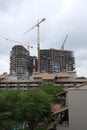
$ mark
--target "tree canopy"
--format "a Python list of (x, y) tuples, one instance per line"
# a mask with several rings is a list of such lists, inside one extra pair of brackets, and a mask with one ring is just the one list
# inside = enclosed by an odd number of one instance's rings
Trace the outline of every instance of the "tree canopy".
[(64, 89), (58, 85), (53, 83), (49, 82), (42, 81), (41, 84), (41, 89), (43, 90), (50, 95), (56, 96), (55, 95), (62, 91), (64, 91)]
[(27, 125), (30, 130), (34, 130), (39, 122), (44, 121), (45, 121), (46, 118), (49, 117), (50, 113), (50, 106), (53, 101), (54, 97), (56, 97), (52, 95), (56, 95), (59, 92), (63, 90), (59, 87), (49, 83), (42, 83), (41, 87), (37, 88), (33, 88), (26, 91), (18, 90), (1, 90), (0, 93), (0, 129), (5, 130), (12, 130), (12, 128), (17, 128), (21, 126), (19, 124), (26, 122)]

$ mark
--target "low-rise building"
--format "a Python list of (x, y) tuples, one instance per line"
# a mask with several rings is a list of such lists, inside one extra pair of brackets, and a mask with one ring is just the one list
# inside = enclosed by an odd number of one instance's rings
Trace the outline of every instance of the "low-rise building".
[(9, 74), (4, 73), (6, 74), (4, 74), (0, 75), (0, 89), (6, 88), (4, 89), (11, 88), (9, 89), (13, 88), (12, 86), (19, 88), (19, 86), (25, 86), (24, 88), (28, 89), (29, 88), (33, 86), (38, 86), (42, 80), (43, 81), (52, 82), (64, 88), (65, 89), (72, 88), (77, 85), (77, 86), (83, 83), (87, 82), (87, 79), (80, 79), (76, 78), (76, 72), (62, 72), (54, 74), (46, 73), (41, 73), (35, 72), (31, 77), (30, 75), (30, 80), (27, 80), (23, 78), (19, 78)]
[(9, 74), (5, 72), (2, 74), (0, 74), (0, 82), (4, 80), (8, 77)]
[(52, 115), (55, 119), (56, 130), (86, 130), (87, 128), (87, 113), (86, 115), (87, 111), (87, 82), (81, 85), (76, 88), (70, 89), (69, 90), (59, 94), (58, 96), (62, 97), (60, 98), (61, 100), (60, 105), (61, 103), (61, 108), (53, 113)]
[(40, 80), (34, 81), (36, 80), (26, 80), (21, 79), (17, 80), (4, 80), (0, 82), (0, 89), (10, 89), (17, 90), (18, 89), (23, 90), (27, 90), (33, 87), (38, 87), (40, 83)]
[(43, 80), (53, 82), (56, 84), (57, 84), (65, 89), (71, 88), (77, 85), (79, 85), (86, 82), (87, 80), (87, 79), (78, 79), (76, 73), (76, 71), (69, 71), (65, 72), (62, 72), (53, 74), (45, 73), (39, 73), (37, 72), (33, 73), (32, 77), (33, 77), (34, 80)]

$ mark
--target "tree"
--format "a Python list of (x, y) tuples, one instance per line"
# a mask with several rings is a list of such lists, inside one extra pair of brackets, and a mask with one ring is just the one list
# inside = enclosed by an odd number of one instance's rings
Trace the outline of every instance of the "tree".
[(35, 129), (37, 125), (39, 122), (44, 120), (46, 114), (49, 113), (50, 113), (50, 103), (52, 102), (51, 98), (52, 99), (50, 95), (49, 95), (45, 92), (43, 90), (33, 89), (32, 89), (28, 91), (17, 91), (19, 90), (13, 91), (8, 91), (10, 90), (4, 91), (0, 91), (0, 128), (3, 130), (10, 130), (12, 128), (18, 128), (19, 126), (19, 124), (23, 123), (21, 122), (25, 122), (29, 125), (28, 126), (30, 129), (31, 130)]
[(12, 128), (17, 126), (18, 125), (18, 121), (15, 113), (16, 113), (17, 106), (17, 102), (19, 98), (19, 91), (15, 92), (17, 91), (10, 91), (4, 90), (6, 91), (3, 90), (1, 91), (0, 92), (0, 129), (5, 130), (5, 129), (8, 130)]
[(38, 123), (42, 121), (44, 121), (44, 120), (46, 116), (46, 114), (50, 113), (50, 105), (52, 101), (52, 100), (51, 96), (47, 94), (47, 93), (42, 90), (37, 91), (39, 90), (37, 89), (34, 89), (27, 91), (24, 93), (22, 93), (21, 98), (19, 105), (19, 109), (18, 112), (20, 112), (19, 115), (21, 123), (22, 121), (26, 121), (30, 130), (34, 130), (37, 126)]
[(1, 90), (0, 93), (0, 129), (5, 130), (12, 130), (12, 128), (21, 128), (21, 124), (25, 122), (27, 123), (28, 127), (30, 130), (34, 130), (37, 126), (38, 123), (42, 121), (47, 121), (44, 119), (47, 119), (50, 115), (51, 114), (50, 107), (52, 102), (54, 102), (55, 97), (58, 92), (63, 91), (59, 86), (53, 85), (55, 84), (45, 82), (41, 84), (41, 87), (37, 88), (33, 88), (29, 90), (25, 91), (19, 90)]
[(52, 96), (53, 100), (54, 104), (55, 103), (59, 100), (58, 97), (57, 95), (56, 97), (57, 94), (65, 90), (60, 86), (56, 84), (49, 82), (43, 81), (45, 82), (41, 82), (41, 90), (43, 90), (48, 94)]
[(49, 82), (44, 81), (42, 82), (41, 83), (41, 89), (45, 91), (46, 92), (51, 95), (55, 95), (62, 91), (64, 91), (64, 89), (60, 86), (56, 84)]

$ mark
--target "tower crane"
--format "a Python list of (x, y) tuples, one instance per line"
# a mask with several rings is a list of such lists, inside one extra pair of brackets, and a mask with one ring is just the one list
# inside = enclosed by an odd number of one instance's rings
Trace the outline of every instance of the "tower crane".
[(68, 36), (67, 34), (66, 36), (63, 43), (62, 44), (61, 50), (64, 50), (64, 46), (67, 40)]
[(33, 48), (33, 46), (30, 46), (28, 42), (28, 45), (24, 43), (22, 43), (18, 41), (10, 39), (4, 37), (2, 38), (8, 41), (19, 43), (19, 44), (27, 46), (28, 51), (30, 49), (28, 48)]
[(38, 19), (37, 23), (38, 24), (36, 24), (28, 30), (22, 35), (24, 35), (36, 27), (37, 27), (37, 44), (38, 56), (38, 72), (40, 72), (40, 32), (39, 28), (41, 23), (47, 19), (43, 18), (40, 22)]
[(62, 67), (63, 63), (63, 56), (64, 46), (67, 40), (68, 36), (67, 34), (66, 36), (63, 43), (62, 42), (62, 46), (60, 50), (60, 72), (64, 71), (63, 70), (63, 65)]

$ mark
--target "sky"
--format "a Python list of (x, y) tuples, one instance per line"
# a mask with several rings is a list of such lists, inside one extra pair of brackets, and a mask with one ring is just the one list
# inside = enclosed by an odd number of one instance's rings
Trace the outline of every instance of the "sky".
[[(44, 17), (47, 20), (40, 24), (40, 48), (43, 49), (51, 49), (49, 48), (61, 49), (62, 43), (63, 43), (66, 36), (68, 33), (68, 37), (63, 49), (67, 50), (74, 51), (75, 59), (75, 65), (77, 73), (77, 76), (83, 76), (87, 77), (87, 0), (36, 0), (0, 0), (0, 75), (4, 72), (8, 72), (9, 74), (10, 64), (10, 53), (13, 46), (18, 44), (20, 43), (14, 42), (9, 41), (11, 40), (21, 42), (26, 48), (28, 44), (34, 47), (29, 49), (31, 55), (37, 55), (37, 28), (35, 28), (30, 31), (24, 35), (22, 34), (25, 32), (37, 23), (37, 20), (42, 20)], [(10, 40), (6, 40), (2, 38), (4, 37), (9, 39)]]

